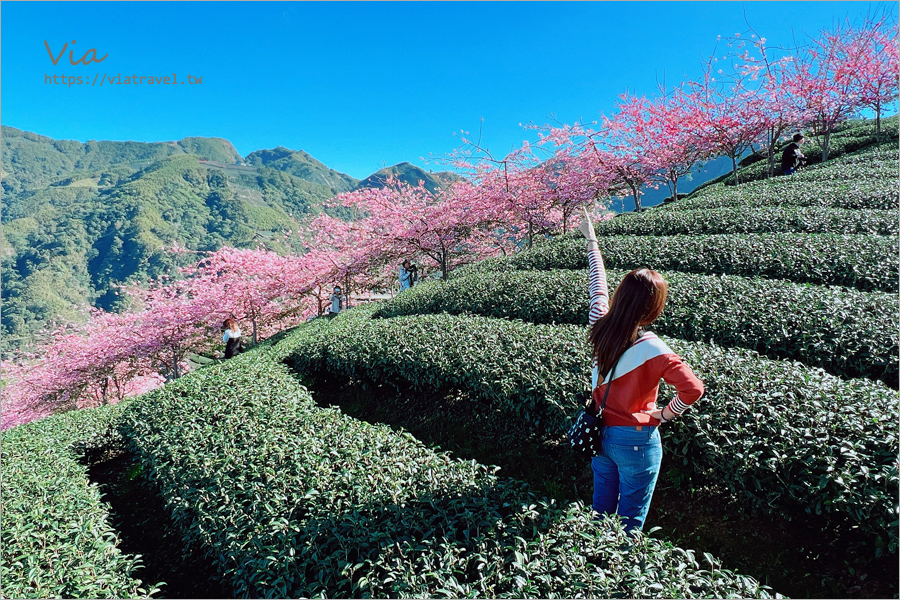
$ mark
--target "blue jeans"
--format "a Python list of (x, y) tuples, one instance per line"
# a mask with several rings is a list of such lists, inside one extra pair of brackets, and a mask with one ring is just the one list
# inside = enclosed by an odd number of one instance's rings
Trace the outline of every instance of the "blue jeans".
[(644, 425), (639, 432), (636, 427), (616, 426), (604, 427), (602, 435), (602, 454), (591, 459), (594, 479), (593, 509), (599, 513), (616, 513), (622, 517), (626, 530), (641, 529), (646, 518), (659, 472), (662, 458), (662, 446), (657, 427)]

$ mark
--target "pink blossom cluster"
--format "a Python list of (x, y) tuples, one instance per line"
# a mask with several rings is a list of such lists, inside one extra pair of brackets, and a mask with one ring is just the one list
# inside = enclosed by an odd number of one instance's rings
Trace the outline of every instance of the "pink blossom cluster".
[[(868, 107), (876, 113), (876, 131), (884, 108), (898, 99), (898, 26), (885, 20), (869, 20), (857, 28), (844, 24), (811, 39), (806, 46), (789, 50), (768, 48), (766, 39), (752, 34), (747, 40), (739, 35), (730, 38), (725, 56), (711, 56), (703, 65), (702, 75), (661, 91), (655, 99), (623, 93), (612, 116), (603, 116), (599, 123), (534, 127), (542, 132), (539, 146), (565, 164), (579, 163), (581, 168), (573, 171), (572, 187), (591, 188), (599, 176), (609, 192), (633, 196), (637, 210), (641, 208), (641, 188), (666, 184), (674, 196), (678, 193), (678, 183), (696, 164), (721, 156), (730, 156), (736, 182), (738, 161), (749, 149), (769, 157), (769, 176), (773, 174), (774, 151), (782, 137), (795, 131), (809, 130), (821, 147), (824, 161), (828, 158), (830, 136), (838, 125)], [(527, 145), (500, 162), (484, 152), (477, 158), (492, 165), (516, 160), (531, 147)]]
[(283, 257), (271, 252), (223, 248), (183, 271), (183, 278), (175, 281), (154, 282), (147, 290), (136, 284), (123, 288), (139, 308), (131, 312), (115, 314), (94, 310), (86, 324), (78, 326), (70, 325), (51, 333), (49, 340), (41, 349), (40, 356), (18, 356), (3, 364), (4, 384), (0, 409), (3, 429), (63, 410), (115, 403), (125, 397), (148, 391), (167, 380), (179, 377), (188, 368), (187, 355), (192, 352), (210, 351), (222, 343), (218, 333), (225, 318), (231, 317), (250, 323), (252, 336), (267, 335), (302, 321), (310, 312), (311, 299), (307, 295), (314, 278), (305, 263), (296, 257)]

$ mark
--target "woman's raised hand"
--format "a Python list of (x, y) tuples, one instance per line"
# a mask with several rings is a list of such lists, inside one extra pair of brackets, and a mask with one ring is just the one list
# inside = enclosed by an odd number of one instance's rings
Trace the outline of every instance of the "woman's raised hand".
[(591, 219), (585, 207), (582, 207), (582, 213), (583, 219), (578, 229), (588, 241), (596, 241), (596, 236)]

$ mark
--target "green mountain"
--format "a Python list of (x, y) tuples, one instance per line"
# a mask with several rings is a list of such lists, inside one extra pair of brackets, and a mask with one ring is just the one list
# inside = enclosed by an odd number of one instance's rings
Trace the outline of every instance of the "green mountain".
[(245, 158), (246, 164), (252, 166), (263, 166), (285, 172), (310, 182), (330, 188), (334, 195), (349, 191), (355, 187), (358, 182), (355, 178), (331, 169), (305, 152), (293, 150), (280, 146), (274, 149), (257, 151), (250, 154)]
[[(186, 138), (180, 141), (154, 143), (56, 140), (10, 127), (2, 127), (2, 237), (0, 243), (2, 266), (2, 342), (4, 351), (30, 343), (49, 323), (83, 318), (78, 308), (88, 305), (116, 310), (122, 300), (116, 293), (117, 284), (159, 276), (189, 258), (180, 258), (162, 250), (176, 242), (189, 250), (210, 251), (225, 245), (288, 250), (274, 233), (296, 228), (296, 218), (322, 211), (323, 202), (354, 186), (357, 180), (329, 169), (304, 153), (269, 149), (254, 153), (248, 166), (229, 141), (219, 138)], [(342, 209), (329, 209), (330, 214), (344, 217)], [(330, 178), (328, 186), (308, 179), (320, 180)], [(300, 163), (312, 166), (304, 172)]]
[(388, 177), (392, 177), (413, 186), (417, 186), (420, 181), (424, 181), (424, 186), (431, 192), (435, 192), (437, 189), (447, 187), (460, 177), (450, 172), (440, 172), (436, 173), (428, 172), (423, 169), (408, 162), (403, 162), (396, 165), (382, 169), (359, 182), (355, 189), (374, 188), (380, 188), (386, 185)]
[[(189, 250), (212, 251), (224, 245), (288, 250), (275, 232), (296, 229), (296, 220), (306, 214), (324, 211), (323, 204), (335, 195), (359, 188), (383, 185), (389, 172), (412, 185), (423, 179), (432, 191), (456, 177), (448, 173), (430, 174), (406, 162), (378, 172), (363, 182), (330, 168), (305, 152), (280, 147), (255, 151), (243, 159), (230, 142), (221, 138), (191, 137), (169, 142), (136, 142), (59, 140), (10, 127), (2, 126), (2, 234), (0, 252), (2, 263), (2, 350), (28, 345), (49, 323), (82, 319), (81, 307), (91, 306), (114, 310), (122, 305), (116, 286), (162, 275), (189, 258), (179, 258), (163, 250), (176, 242)], [(350, 218), (345, 208), (328, 208), (329, 215)]]
[(83, 143), (71, 140), (58, 140), (2, 125), (2, 184), (4, 194), (43, 187), (70, 175), (95, 171), (121, 165), (137, 168), (169, 156), (183, 154), (193, 154), (204, 159), (230, 163), (240, 162), (241, 158), (231, 143), (221, 138), (186, 138), (180, 141), (148, 143), (144, 142), (90, 141)]

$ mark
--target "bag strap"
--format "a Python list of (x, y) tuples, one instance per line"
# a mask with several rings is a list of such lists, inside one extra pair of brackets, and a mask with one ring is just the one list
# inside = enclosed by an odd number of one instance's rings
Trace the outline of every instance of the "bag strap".
[(600, 412), (602, 412), (605, 408), (608, 396), (611, 388), (611, 384), (613, 380), (614, 376), (615, 369), (619, 360), (621, 359), (621, 354), (619, 358), (614, 364), (611, 370), (609, 381), (602, 403), (601, 402)]
[[(605, 408), (611, 385), (614, 375), (615, 369), (621, 356), (621, 354), (618, 360), (614, 364), (611, 370), (609, 384), (607, 385), (607, 389), (604, 395), (599, 412), (602, 412)], [(588, 401), (585, 407), (586, 410), (590, 409), (593, 403), (593, 396), (589, 394)]]

